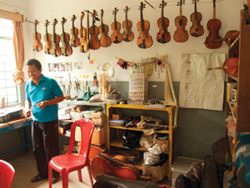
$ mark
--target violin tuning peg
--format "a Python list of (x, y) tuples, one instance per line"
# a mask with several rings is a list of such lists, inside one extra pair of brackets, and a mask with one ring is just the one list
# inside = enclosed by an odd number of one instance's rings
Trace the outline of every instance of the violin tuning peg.
[(167, 6), (167, 2), (166, 3), (165, 1), (164, 6)]
[(180, 6), (180, 2), (177, 2), (177, 6)]

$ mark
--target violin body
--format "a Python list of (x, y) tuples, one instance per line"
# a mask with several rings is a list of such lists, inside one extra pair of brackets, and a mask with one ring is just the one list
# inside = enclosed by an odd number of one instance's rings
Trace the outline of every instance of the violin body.
[(171, 39), (170, 33), (168, 32), (169, 20), (168, 18), (162, 17), (163, 18), (159, 18), (157, 22), (159, 28), (159, 32), (157, 33), (156, 40), (160, 43), (166, 43), (170, 41)]
[[(141, 48), (147, 48), (151, 47), (153, 43), (152, 38), (149, 34), (148, 29), (149, 31), (150, 24), (147, 20), (143, 20), (143, 24), (140, 20), (137, 24), (137, 28), (139, 32), (139, 36), (137, 40), (137, 46)], [(143, 30), (141, 29), (142, 27), (141, 28), (142, 23), (144, 28)]]
[(71, 29), (71, 37), (70, 44), (72, 47), (76, 47), (80, 46), (80, 40), (78, 36), (78, 29), (74, 27), (74, 28)]
[(93, 50), (99, 49), (100, 47), (100, 42), (98, 38), (99, 32), (99, 30), (97, 26), (94, 25), (90, 27), (89, 32), (91, 37), (89, 43), (89, 48)]
[(131, 29), (132, 27), (132, 21), (130, 20), (124, 20), (122, 24), (124, 29), (124, 33), (122, 35), (123, 40), (127, 42), (129, 42), (133, 40), (134, 38), (134, 34)]
[(44, 35), (45, 46), (44, 47), (44, 52), (47, 54), (51, 54), (52, 52), (52, 44), (51, 39), (52, 41), (52, 35), (47, 33)]
[(113, 22), (111, 25), (111, 29), (112, 27), (113, 32), (111, 36), (111, 40), (113, 43), (117, 43), (116, 44), (121, 42), (122, 40), (122, 34), (120, 33), (121, 25), (119, 22)]
[(101, 26), (99, 26), (99, 31), (101, 36), (100, 39), (100, 45), (103, 47), (107, 47), (111, 45), (111, 40), (109, 36), (108, 37), (109, 27), (105, 24), (103, 22), (103, 16), (104, 12), (102, 8), (101, 11)]
[(62, 45), (61, 50), (61, 54), (65, 56), (68, 56), (72, 54), (73, 52), (72, 48), (69, 43), (70, 39), (70, 35), (68, 33), (64, 32), (61, 34), (61, 43)]
[(56, 35), (55, 29), (56, 23), (57, 25), (57, 21), (58, 20), (54, 19), (53, 28), (52, 44), (52, 50), (51, 54), (56, 57), (60, 56), (61, 54), (61, 50), (59, 45), (60, 39), (60, 37), (57, 33)]
[(34, 41), (33, 46), (33, 50), (39, 52), (43, 49), (43, 46), (40, 40), (41, 40), (41, 34), (37, 32), (37, 28), (38, 22), (39, 21), (35, 20), (35, 31), (33, 35), (33, 39)]
[(39, 52), (43, 49), (43, 46), (40, 40), (41, 40), (41, 34), (37, 32), (33, 34), (34, 43), (33, 44), (33, 50)]
[[(207, 26), (208, 31), (209, 29), (209, 34), (205, 41), (205, 46), (210, 49), (216, 49), (221, 47), (222, 45), (222, 41), (223, 43), (222, 39), (220, 42), (221, 37), (219, 35), (219, 31), (221, 27), (221, 21), (218, 19), (212, 19), (208, 21)], [(211, 42), (209, 41), (213, 41), (216, 40), (216, 42)]]
[(109, 28), (106, 24), (102, 24), (99, 28), (100, 36), (101, 34), (100, 41), (100, 45), (103, 47), (107, 47), (111, 45), (111, 40), (109, 36), (108, 35)]
[(82, 37), (80, 39), (80, 51), (83, 52), (87, 52), (88, 50), (87, 35), (87, 33), (86, 28), (82, 27), (83, 28), (79, 31), (82, 33)]
[(53, 42), (54, 41), (56, 42), (52, 43), (52, 53), (51, 54), (55, 56), (56, 56), (56, 57), (61, 55), (61, 49), (59, 45), (60, 39), (59, 35), (57, 34), (55, 34), (52, 38)]
[(202, 25), (200, 23), (202, 19), (202, 14), (198, 12), (194, 13), (192, 13), (190, 17), (191, 21), (192, 21), (192, 25), (190, 29), (190, 35), (194, 37), (198, 37), (203, 35), (204, 33), (204, 29)]
[(189, 36), (187, 30), (186, 31), (185, 27), (187, 23), (187, 18), (184, 16), (179, 16), (175, 18), (175, 24), (177, 28), (174, 34), (174, 40), (177, 42), (186, 42), (188, 40)]

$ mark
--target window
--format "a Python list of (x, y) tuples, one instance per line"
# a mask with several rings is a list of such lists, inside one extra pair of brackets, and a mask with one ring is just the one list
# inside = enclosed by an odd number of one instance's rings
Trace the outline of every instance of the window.
[(17, 85), (13, 80), (13, 73), (15, 70), (15, 60), (13, 46), (12, 38), (13, 36), (13, 25), (11, 20), (1, 19), (0, 17), (0, 98), (1, 100), (4, 96), (5, 97), (6, 105), (9, 105), (14, 104), (19, 102), (19, 89)]

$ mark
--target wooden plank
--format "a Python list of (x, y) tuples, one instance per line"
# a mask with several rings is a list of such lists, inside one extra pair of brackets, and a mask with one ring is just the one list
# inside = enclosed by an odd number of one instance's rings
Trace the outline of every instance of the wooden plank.
[(15, 13), (0, 9), (0, 18), (6, 19), (18, 22), (23, 22), (23, 15), (21, 14)]
[(33, 118), (30, 117), (26, 117), (28, 118), (22, 118), (10, 121), (5, 123), (1, 123), (0, 125), (0, 129), (13, 125), (28, 121), (29, 121)]
[(250, 31), (250, 25), (246, 25), (246, 15), (243, 9), (241, 12), (241, 20), (240, 41), (240, 46), (239, 67), (239, 77), (238, 82), (237, 109), (237, 121), (236, 132), (246, 132), (250, 131), (250, 114), (249, 116), (250, 108), (250, 102), (249, 98), (250, 94), (250, 63), (250, 55), (249, 51), (250, 47), (250, 39), (249, 35)]

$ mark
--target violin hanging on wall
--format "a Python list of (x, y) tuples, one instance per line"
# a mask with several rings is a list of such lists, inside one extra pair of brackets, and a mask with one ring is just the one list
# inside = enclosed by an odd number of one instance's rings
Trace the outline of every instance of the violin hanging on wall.
[(99, 26), (99, 31), (101, 36), (100, 39), (100, 45), (103, 47), (107, 47), (111, 45), (111, 40), (109, 36), (108, 35), (109, 27), (105, 24), (103, 22), (103, 16), (104, 12), (102, 8), (101, 11), (101, 26)]
[(143, 9), (145, 5), (141, 1), (140, 8), (140, 20), (137, 24), (137, 28), (139, 32), (139, 36), (137, 40), (137, 45), (139, 48), (143, 48), (143, 49), (151, 47), (153, 43), (152, 37), (150, 36), (148, 31), (150, 27), (150, 25), (149, 21), (143, 19)]
[(51, 34), (48, 33), (48, 26), (50, 22), (49, 22), (47, 19), (45, 23), (45, 27), (44, 42), (45, 40), (44, 52), (47, 54), (51, 54), (52, 52), (52, 44), (51, 40), (52, 38)]
[(174, 40), (177, 42), (186, 42), (188, 40), (189, 36), (187, 30), (186, 31), (185, 27), (187, 24), (187, 19), (186, 17), (182, 15), (182, 0), (180, 0), (180, 2), (178, 4), (180, 8), (179, 11), (179, 17), (178, 15), (175, 19), (175, 24), (177, 28), (174, 34)]
[(40, 40), (41, 40), (41, 34), (37, 32), (37, 26), (39, 22), (38, 22), (36, 19), (34, 24), (35, 26), (35, 31), (33, 35), (34, 42), (33, 45), (33, 50), (39, 52), (43, 49), (43, 46)]
[(72, 47), (76, 47), (80, 46), (80, 40), (78, 36), (78, 29), (74, 26), (74, 22), (76, 18), (76, 17), (74, 14), (71, 20), (72, 22), (71, 37), (70, 44)]
[(124, 9), (125, 13), (125, 21), (123, 21), (122, 26), (123, 24), (124, 32), (122, 36), (123, 40), (127, 42), (129, 42), (133, 40), (134, 38), (134, 34), (131, 29), (132, 27), (132, 21), (130, 20), (128, 20), (128, 16), (127, 16), (129, 8), (128, 7), (127, 5), (125, 11)]
[[(88, 51), (88, 33), (87, 29), (82, 26), (82, 21), (84, 17), (85, 13), (83, 12), (81, 12), (82, 16), (81, 14), (80, 23), (80, 52), (83, 52), (84, 53)], [(88, 24), (88, 20), (87, 21), (87, 27), (89, 27)], [(87, 15), (87, 20), (88, 18), (88, 17)]]
[(160, 43), (166, 43), (170, 41), (171, 37), (169, 31), (168, 33), (169, 19), (165, 17), (164, 16), (164, 6), (165, 6), (168, 4), (162, 0), (162, 3), (160, 4), (161, 12), (161, 18), (158, 19), (157, 23), (159, 28), (159, 32), (157, 33), (156, 40)]
[(89, 30), (89, 32), (91, 36), (89, 43), (89, 48), (93, 50), (99, 49), (100, 47), (100, 42), (98, 38), (99, 32), (99, 30), (97, 26), (95, 26), (96, 15), (96, 11), (94, 10), (93, 9), (92, 20), (92, 25)]
[(194, 4), (194, 13), (191, 14), (190, 18), (192, 22), (192, 25), (190, 29), (190, 35), (194, 37), (198, 37), (203, 35), (204, 33), (204, 29), (202, 25), (200, 23), (202, 19), (202, 14), (199, 12), (197, 12), (197, 1), (200, 1), (198, 0), (193, 0)]
[(118, 11), (116, 7), (115, 8), (113, 12), (114, 16), (114, 21), (111, 25), (111, 27), (113, 31), (112, 35), (111, 36), (111, 41), (116, 44), (120, 43), (122, 40), (122, 36), (120, 32), (121, 25), (118, 21), (117, 23), (116, 16)]
[(70, 56), (73, 52), (72, 48), (69, 43), (70, 39), (70, 35), (64, 31), (64, 24), (65, 24), (67, 20), (63, 17), (61, 22), (62, 24), (62, 28), (61, 41), (62, 45), (61, 50), (61, 54), (65, 56)]
[(60, 37), (57, 33), (56, 35), (55, 27), (58, 22), (57, 19), (54, 19), (53, 25), (53, 29), (52, 44), (52, 52), (51, 54), (56, 57), (60, 56), (61, 54), (61, 50), (59, 44), (60, 40)]
[[(216, 0), (213, 0), (213, 19), (210, 19), (207, 24), (207, 29), (209, 30), (209, 34), (205, 41), (205, 46), (210, 49), (216, 49), (221, 47), (222, 45), (222, 41), (218, 40), (221, 39), (221, 36), (219, 36), (219, 31), (221, 27), (221, 21), (218, 19), (216, 19)], [(210, 42), (213, 41), (215, 42)]]

